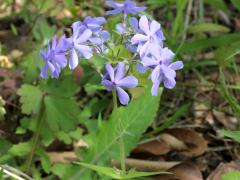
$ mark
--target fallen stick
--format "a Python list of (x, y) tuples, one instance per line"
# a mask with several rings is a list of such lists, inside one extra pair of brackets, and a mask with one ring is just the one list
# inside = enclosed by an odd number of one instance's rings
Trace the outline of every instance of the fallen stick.
[[(173, 162), (160, 161), (151, 161), (143, 160), (131, 159), (129, 158), (125, 160), (126, 166), (129, 169), (135, 169), (139, 171), (145, 171), (149, 172), (156, 171), (160, 171), (169, 169), (176, 165), (178, 165), (180, 162), (171, 161)], [(118, 168), (120, 167), (120, 162), (115, 160), (113, 160), (112, 163), (112, 165)]]

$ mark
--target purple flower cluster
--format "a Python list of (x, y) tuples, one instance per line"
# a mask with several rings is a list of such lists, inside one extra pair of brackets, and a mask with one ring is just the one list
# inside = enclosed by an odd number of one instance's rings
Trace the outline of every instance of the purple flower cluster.
[(82, 58), (89, 59), (93, 56), (94, 51), (98, 53), (102, 52), (106, 52), (106, 47), (104, 44), (109, 38), (109, 33), (103, 29), (102, 25), (106, 22), (105, 18), (101, 17), (91, 18), (93, 17), (86, 17), (83, 22), (77, 21), (72, 24), (72, 35), (68, 39), (63, 35), (57, 43), (56, 36), (53, 37), (52, 42), (52, 47), (49, 42), (47, 53), (43, 51), (39, 51), (41, 56), (45, 62), (45, 64), (41, 71), (41, 78), (48, 78), (48, 70), (50, 70), (51, 78), (58, 78), (61, 70), (63, 68), (68, 64), (70, 69), (75, 69), (78, 64), (79, 58), (84, 57)]
[[(153, 84), (151, 92), (153, 96), (157, 96), (159, 87), (162, 83), (166, 88), (171, 89), (175, 87), (176, 70), (183, 68), (183, 63), (180, 61), (172, 62), (175, 55), (171, 50), (164, 46), (164, 42), (165, 38), (161, 29), (161, 25), (156, 20), (151, 20), (144, 15), (139, 15), (138, 14), (146, 9), (146, 7), (137, 7), (136, 3), (129, 0), (127, 0), (123, 3), (117, 3), (113, 1), (106, 1), (106, 5), (114, 9), (107, 11), (107, 15), (123, 13), (123, 22), (118, 24), (117, 25), (117, 31), (122, 37), (128, 50), (135, 54), (133, 57), (139, 57), (140, 61), (137, 65), (137, 69), (140, 73), (144, 73), (149, 69), (151, 72), (150, 78)], [(49, 41), (47, 52), (40, 51), (40, 54), (45, 63), (41, 70), (40, 76), (47, 79), (49, 71), (52, 78), (58, 78), (61, 71), (64, 68), (68, 65), (70, 69), (75, 69), (78, 64), (80, 58), (90, 59), (94, 54), (98, 54), (104, 56), (109, 53), (110, 44), (108, 44), (110, 38), (110, 34), (102, 28), (106, 21), (104, 17), (87, 17), (82, 21), (77, 21), (72, 24), (72, 34), (69, 38), (63, 36), (57, 41), (56, 36), (54, 36), (51, 44)], [(114, 68), (110, 63), (106, 63), (106, 74), (103, 76), (101, 84), (109, 91), (116, 90), (120, 103), (124, 105), (128, 104), (130, 99), (128, 93), (122, 88), (135, 88), (138, 84), (138, 80), (133, 76), (127, 76), (125, 66), (123, 62), (118, 62)], [(136, 17), (128, 17), (128, 15), (137, 15)], [(131, 65), (131, 61), (128, 63)]]
[[(132, 52), (139, 55), (140, 62), (137, 66), (139, 73), (145, 73), (149, 68), (151, 72), (150, 79), (152, 80), (153, 84), (151, 92), (154, 97), (158, 94), (158, 89), (161, 83), (167, 88), (170, 89), (174, 88), (176, 84), (175, 77), (176, 79), (176, 73), (175, 71), (183, 68), (183, 64), (182, 61), (178, 61), (171, 63), (174, 58), (174, 54), (171, 50), (166, 47), (164, 47), (164, 43), (165, 37), (161, 29), (161, 25), (157, 21), (153, 20), (149, 20), (145, 15), (141, 15), (139, 21), (134, 17), (130, 18), (128, 23), (123, 23), (117, 24), (117, 31), (123, 36), (128, 36), (126, 40), (126, 47)], [(128, 34), (132, 34), (130, 38)]]

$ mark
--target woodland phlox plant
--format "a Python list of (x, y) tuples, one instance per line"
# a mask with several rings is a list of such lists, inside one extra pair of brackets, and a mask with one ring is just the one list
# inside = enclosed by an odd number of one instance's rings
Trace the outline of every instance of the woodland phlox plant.
[[(102, 75), (102, 85), (109, 91), (116, 90), (120, 103), (123, 105), (127, 105), (130, 100), (128, 93), (125, 90), (129, 88), (134, 88), (138, 86), (138, 82), (137, 78), (131, 75), (128, 75), (129, 71), (125, 68), (134, 63), (139, 73), (146, 73), (148, 69), (151, 73), (148, 79), (152, 81), (152, 87), (151, 92), (153, 96), (157, 96), (159, 87), (162, 83), (165, 88), (171, 89), (175, 87), (176, 83), (176, 70), (182, 69), (183, 65), (182, 61), (177, 61), (173, 62), (175, 54), (168, 48), (164, 46), (165, 37), (161, 29), (160, 23), (140, 13), (146, 9), (146, 7), (138, 7), (135, 2), (128, 0), (122, 3), (113, 1), (105, 1), (110, 10), (106, 14), (111, 15), (122, 14), (123, 18), (122, 22), (118, 23), (116, 27), (116, 30), (121, 36), (126, 48), (132, 53), (132, 57), (127, 62), (116, 59), (106, 60), (106, 73)], [(46, 64), (42, 67), (40, 76), (47, 79), (49, 71), (52, 78), (58, 78), (62, 69), (68, 66), (72, 70), (77, 67), (79, 60), (84, 59), (90, 60), (95, 55), (105, 56), (112, 51), (109, 47), (112, 42), (110, 33), (104, 30), (103, 26), (106, 22), (105, 17), (87, 17), (82, 21), (77, 21), (72, 24), (72, 34), (69, 38), (64, 35), (57, 41), (56, 36), (53, 37), (51, 43), (49, 41), (47, 51), (48, 52), (40, 51), (40, 55)], [(119, 45), (118, 43), (113, 46)]]

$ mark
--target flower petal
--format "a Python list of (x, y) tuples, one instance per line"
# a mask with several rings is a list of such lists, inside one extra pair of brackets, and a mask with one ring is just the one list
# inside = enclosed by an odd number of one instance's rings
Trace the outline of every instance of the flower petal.
[(75, 69), (78, 64), (78, 57), (75, 49), (73, 48), (71, 52), (71, 55), (69, 61), (69, 68), (71, 69)]
[(47, 61), (48, 68), (49, 68), (51, 73), (53, 73), (55, 70), (55, 66), (53, 65), (54, 64), (49, 61)]
[(154, 82), (158, 81), (158, 80), (160, 76), (161, 67), (159, 65), (155, 67), (151, 74), (151, 78), (152, 82)]
[(77, 39), (77, 43), (80, 44), (86, 42), (92, 35), (92, 31), (88, 29), (86, 29)]
[(153, 20), (151, 23), (150, 28), (150, 34), (153, 35), (159, 30), (160, 30), (161, 26), (157, 21)]
[(120, 86), (128, 88), (135, 88), (138, 84), (138, 80), (133, 76), (128, 76), (122, 79), (117, 82), (117, 85)]
[(119, 62), (116, 67), (116, 71), (115, 80), (117, 82), (123, 78), (125, 74), (124, 62), (123, 64), (123, 62)]
[(147, 41), (149, 38), (146, 36), (141, 34), (137, 34), (133, 36), (131, 40), (131, 43), (134, 44), (138, 44), (138, 43)]
[(140, 19), (139, 22), (139, 26), (142, 31), (147, 35), (149, 35), (150, 31), (149, 27), (149, 23), (147, 18), (144, 14)]
[(175, 87), (176, 83), (175, 79), (169, 78), (164, 78), (163, 81), (165, 87), (169, 89), (173, 89)]
[(158, 92), (159, 86), (162, 80), (158, 80), (154, 82), (152, 86), (151, 91), (152, 96), (157, 96), (158, 94)]
[(114, 81), (114, 70), (111, 64), (107, 64), (106, 67), (106, 69), (110, 78), (113, 83)]
[(149, 50), (149, 42), (147, 41), (140, 49), (139, 53), (141, 58), (142, 57), (143, 57), (148, 54)]
[(165, 77), (170, 78), (175, 78), (176, 76), (176, 72), (170, 68), (164, 65), (163, 66), (162, 64), (161, 69)]
[(127, 105), (128, 104), (130, 99), (129, 96), (122, 88), (118, 87), (116, 89), (118, 94), (119, 100), (122, 105)]
[(61, 68), (67, 67), (66, 66), (67, 64), (67, 60), (65, 55), (63, 54), (58, 54), (60, 55), (55, 55), (55, 60), (57, 63), (58, 64), (59, 64)]
[(139, 30), (138, 27), (138, 22), (137, 18), (133, 17), (132, 16), (129, 20), (129, 23), (133, 30), (136, 32)]
[(141, 64), (137, 64), (136, 67), (138, 73), (142, 74), (146, 73), (147, 69), (146, 67), (145, 67)]
[(115, 8), (118, 7), (114, 1), (106, 1), (106, 4), (107, 6)]
[(163, 48), (162, 52), (161, 50), (161, 54), (163, 61), (163, 63), (166, 65), (168, 65), (172, 59), (173, 59), (175, 54), (168, 48)]
[(92, 51), (92, 50), (89, 46), (83, 45), (75, 45), (75, 47), (84, 58), (89, 59), (93, 56)]
[(43, 51), (41, 49), (40, 54), (41, 58), (45, 61), (47, 61), (47, 54)]
[(48, 65), (46, 64), (42, 67), (40, 75), (42, 79), (43, 77), (44, 79), (48, 77), (48, 71), (47, 73), (48, 69)]
[(119, 23), (116, 25), (116, 29), (118, 33), (123, 34), (125, 30), (123, 23)]
[(108, 80), (102, 80), (101, 84), (105, 87), (106, 87), (107, 90), (110, 91), (112, 90), (114, 86), (112, 82)]
[(106, 14), (109, 15), (119, 14), (122, 10), (122, 8), (118, 8), (114, 10), (107, 11)]
[(152, 56), (151, 58), (146, 56), (144, 57), (143, 57), (141, 62), (143, 65), (143, 66), (147, 67), (151, 66), (155, 66), (159, 64), (158, 60), (157, 62)]
[(151, 53), (151, 55), (153, 55), (156, 59), (156, 60), (160, 61), (162, 59), (161, 54), (162, 48), (157, 44), (152, 43), (150, 44), (149, 45), (149, 49)]
[(57, 44), (57, 39), (55, 34), (52, 39), (52, 49), (55, 49)]
[(184, 66), (182, 61), (177, 61), (169, 65), (169, 69), (170, 68), (174, 70), (178, 70), (183, 68)]

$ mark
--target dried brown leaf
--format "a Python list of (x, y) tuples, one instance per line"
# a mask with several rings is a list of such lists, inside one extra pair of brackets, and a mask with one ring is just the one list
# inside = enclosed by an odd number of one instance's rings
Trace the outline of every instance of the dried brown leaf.
[(162, 175), (154, 177), (155, 180), (201, 180), (203, 179), (201, 171), (199, 169), (194, 163), (190, 162), (186, 162), (175, 166), (172, 168), (168, 170), (168, 172), (172, 172), (173, 174), (166, 175)]
[(77, 159), (77, 157), (74, 152), (65, 151), (63, 152), (50, 152), (46, 154), (48, 155), (51, 162), (54, 163), (69, 163)]
[(185, 155), (196, 156), (202, 155), (206, 151), (208, 147), (207, 148), (207, 143), (205, 139), (196, 132), (192, 130), (188, 129), (178, 128), (175, 128), (171, 129), (167, 129), (165, 132), (175, 137), (184, 143), (188, 147), (187, 149), (183, 151)]
[(133, 152), (134, 153), (145, 153), (155, 155), (162, 155), (168, 153), (171, 149), (169, 145), (164, 141), (160, 139), (158, 140), (156, 140), (142, 144), (137, 147)]

